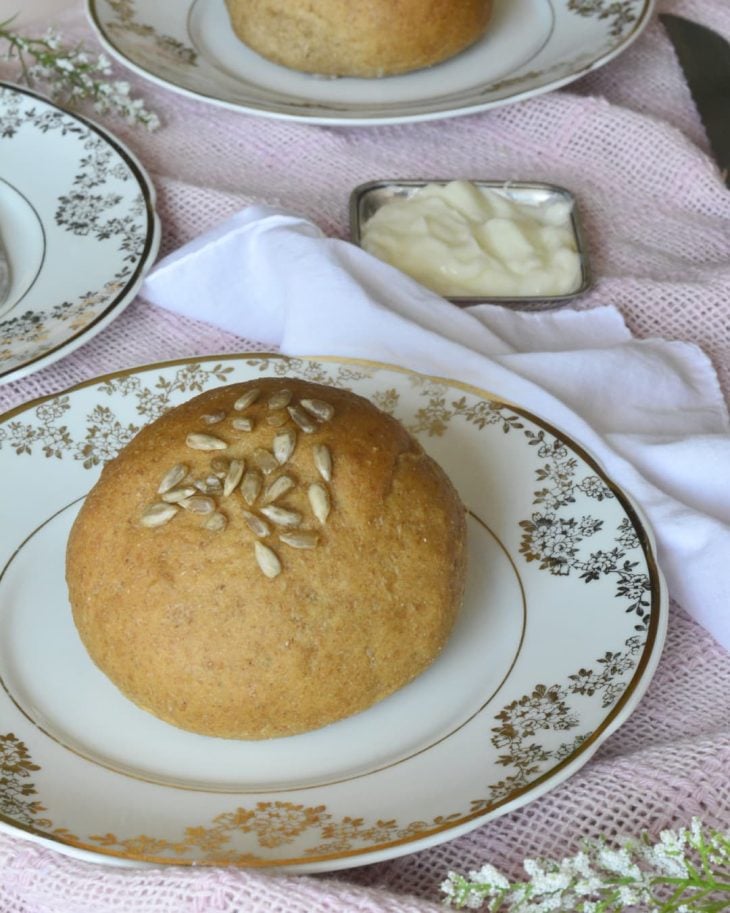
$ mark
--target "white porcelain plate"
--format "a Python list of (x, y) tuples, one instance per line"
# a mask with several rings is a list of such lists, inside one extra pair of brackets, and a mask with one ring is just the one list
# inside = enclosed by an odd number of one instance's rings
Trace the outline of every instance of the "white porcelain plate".
[(100, 331), (130, 302), (158, 251), (159, 229), (154, 209), (154, 190), (147, 176), (131, 153), (105, 131), (28, 90), (0, 82), (0, 235), (9, 260), (11, 283), (8, 297), (0, 305), (0, 383), (18, 379), (65, 355)]
[[(634, 709), (656, 667), (665, 632), (667, 601), (648, 529), (631, 503), (581, 448), (534, 416), (471, 387), (377, 364), (326, 358), (298, 359), (253, 355), (170, 363), (110, 375), (0, 416), (0, 762), (0, 824), (86, 858), (132, 863), (229, 864), (319, 872), (380, 860), (439, 843), (540, 796), (575, 772)], [(269, 374), (299, 376), (352, 389), (399, 417), (449, 473), (468, 508), (470, 566), (465, 604), (446, 650), (424, 674), (388, 699), (358, 715), (306, 735), (257, 742), (218, 740), (175, 729), (132, 705), (91, 663), (75, 632), (64, 584), (64, 551), (70, 524), (103, 465), (145, 423), (205, 388)]]
[(254, 114), (319, 123), (355, 125), (432, 119), (473, 112), (554, 89), (608, 62), (628, 46), (648, 23), (655, 0), (495, 0), (493, 20), (484, 38), (459, 55), (433, 68), (384, 79), (327, 79), (296, 72), (267, 61), (238, 41), (230, 25), (224, 0), (161, 0), (153, 4), (130, 0), (87, 0), (89, 16), (107, 50), (140, 74), (181, 93)]

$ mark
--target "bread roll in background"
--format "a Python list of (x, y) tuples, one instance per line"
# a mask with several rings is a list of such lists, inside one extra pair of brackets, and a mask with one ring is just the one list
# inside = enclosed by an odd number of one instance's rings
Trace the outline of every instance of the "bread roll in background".
[(404, 73), (437, 64), (457, 54), (482, 37), (491, 17), (493, 0), (360, 0), (355, 3), (341, 0), (226, 0), (232, 27), (240, 40), (267, 59), (295, 70), (327, 76), (379, 77)]
[(466, 559), (464, 507), (445, 473), (397, 421), (352, 392), (288, 378), (265, 378), (210, 390), (173, 409), (143, 429), (103, 470), (74, 523), (67, 548), (67, 580), (76, 628), (94, 663), (137, 705), (176, 726), (206, 735), (244, 739), (270, 738), (312, 730), (362, 710), (400, 688), (428, 667), (446, 643), (463, 597)]

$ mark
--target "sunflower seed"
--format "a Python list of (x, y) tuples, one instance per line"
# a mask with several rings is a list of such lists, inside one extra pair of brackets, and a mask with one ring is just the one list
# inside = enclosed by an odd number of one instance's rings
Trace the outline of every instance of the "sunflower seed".
[(179, 502), (180, 506), (189, 512), (203, 515), (211, 513), (215, 510), (215, 502), (212, 498), (199, 495), (184, 499)]
[(324, 485), (320, 483), (314, 483), (309, 486), (308, 493), (309, 501), (316, 519), (324, 525), (330, 512), (330, 500), (328, 492)]
[(146, 507), (141, 516), (141, 522), (143, 526), (151, 528), (162, 526), (171, 520), (179, 510), (174, 504), (169, 504), (161, 502), (156, 502)]
[(332, 475), (332, 459), (330, 450), (325, 444), (316, 444), (313, 449), (313, 456), (315, 465), (322, 478), (326, 481), (331, 481)]
[(229, 462), (226, 458), (218, 457), (214, 457), (211, 461), (211, 469), (218, 478), (224, 478), (228, 472)]
[(241, 486), (241, 491), (245, 502), (250, 506), (254, 504), (258, 496), (261, 489), (263, 480), (259, 472), (255, 470), (249, 470), (244, 474)]
[(227, 517), (220, 512), (214, 511), (213, 513), (209, 514), (203, 523), (203, 527), (212, 531), (221, 531), (225, 529), (227, 525)]
[(201, 416), (201, 421), (206, 424), (210, 425), (219, 423), (221, 421), (225, 418), (226, 414), (223, 410), (218, 412), (209, 414), (205, 414)]
[(223, 483), (223, 496), (228, 497), (240, 483), (244, 472), (244, 462), (241, 460), (233, 459), (230, 464), (229, 468)]
[(184, 479), (188, 472), (188, 466), (182, 463), (178, 463), (171, 467), (165, 474), (159, 484), (157, 493), (162, 494), (170, 490), (175, 487)]
[(268, 485), (264, 491), (263, 500), (263, 504), (270, 504), (285, 494), (294, 487), (295, 483), (291, 477), (284, 475), (277, 478)]
[(306, 433), (311, 433), (317, 430), (317, 423), (308, 415), (306, 411), (297, 405), (287, 408), (289, 414), (297, 426)]
[(273, 442), (273, 449), (274, 455), (278, 463), (282, 465), (287, 462), (292, 455), (296, 446), (296, 432), (290, 428), (279, 432), (275, 436)]
[(239, 411), (243, 411), (254, 402), (256, 401), (260, 394), (260, 388), (255, 387), (249, 389), (236, 400), (233, 405), (234, 410)]
[(166, 492), (161, 496), (163, 501), (167, 503), (176, 503), (195, 494), (197, 489), (193, 486), (185, 486), (172, 489)]
[(270, 395), (268, 402), (268, 409), (272, 411), (282, 409), (288, 405), (292, 398), (292, 392), (288, 389), (281, 389)]
[(249, 511), (244, 510), (243, 513), (244, 519), (248, 526), (255, 535), (262, 538), (270, 535), (271, 530), (267, 523), (255, 514)]
[(227, 449), (227, 443), (219, 438), (203, 433), (194, 433), (187, 434), (186, 441), (187, 446), (192, 449), (204, 451), (211, 451)]
[(278, 468), (278, 461), (271, 452), (263, 448), (257, 448), (253, 454), (253, 459), (257, 466), (266, 476)]
[(253, 428), (253, 420), (249, 418), (234, 418), (231, 423), (234, 430), (250, 432)]
[(266, 423), (272, 427), (280, 427), (288, 421), (286, 413), (282, 411), (276, 411), (266, 416)]
[(254, 544), (255, 557), (261, 571), (269, 578), (275, 578), (281, 571), (281, 564), (277, 556), (274, 551), (259, 541), (255, 541)]
[(296, 527), (301, 523), (302, 517), (300, 513), (296, 511), (287, 509), (274, 505), (268, 505), (261, 508), (261, 513), (278, 526), (289, 527)]
[(334, 408), (328, 403), (318, 399), (303, 399), (299, 402), (307, 411), (322, 421), (328, 421), (334, 416)]
[(316, 532), (304, 531), (284, 531), (278, 534), (280, 540), (291, 547), (298, 549), (313, 549), (318, 545), (319, 537)]
[(211, 495), (220, 493), (222, 490), (222, 484), (220, 480), (217, 476), (210, 476), (205, 479), (197, 479), (193, 484), (198, 491), (205, 495)]

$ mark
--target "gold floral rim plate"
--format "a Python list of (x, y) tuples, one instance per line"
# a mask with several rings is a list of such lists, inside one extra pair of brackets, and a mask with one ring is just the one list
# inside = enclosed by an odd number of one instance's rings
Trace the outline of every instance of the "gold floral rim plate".
[[(256, 354), (173, 362), (111, 374), (0, 416), (0, 481), (4, 518), (0, 540), (0, 826), (84, 858), (110, 862), (264, 866), (293, 871), (324, 871), (383, 860), (448, 840), (542, 795), (571, 776), (634, 709), (656, 668), (666, 629), (667, 599), (650, 532), (636, 507), (581, 447), (537, 417), (476, 388), (375, 363), (333, 358), (294, 358)], [(468, 509), (470, 565), (465, 603), (445, 651), (421, 677), (373, 708), (315, 732), (261, 743), (199, 737), (167, 725), (129, 703), (90, 662), (73, 627), (64, 580), (64, 548), (73, 517), (103, 466), (140, 428), (170, 407), (214, 386), (272, 374), (301, 377), (354, 390), (399, 418), (449, 473)]]
[(252, 114), (317, 123), (357, 125), (434, 119), (476, 112), (555, 89), (612, 60), (637, 38), (650, 19), (655, 0), (496, 0), (491, 24), (484, 38), (454, 58), (429, 69), (382, 79), (328, 79), (299, 73), (271, 63), (244, 46), (233, 33), (223, 0), (159, 0), (154, 4), (130, 0), (87, 0), (88, 16), (109, 53), (141, 75), (179, 93)]
[(134, 156), (105, 130), (62, 109), (33, 91), (0, 82), (0, 159), (3, 163), (0, 184), (0, 233), (9, 258), (11, 285), (7, 298), (0, 305), (0, 382), (14, 381), (55, 361), (98, 333), (130, 303), (158, 252), (159, 227), (154, 208), (155, 195), (151, 182)]

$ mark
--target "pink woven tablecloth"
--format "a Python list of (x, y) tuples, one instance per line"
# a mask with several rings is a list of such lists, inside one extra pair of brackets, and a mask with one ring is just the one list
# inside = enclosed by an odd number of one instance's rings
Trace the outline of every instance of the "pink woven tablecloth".
[[(707, 141), (671, 48), (658, 21), (653, 21), (639, 40), (617, 60), (561, 91), (478, 115), (433, 123), (367, 128), (328, 128), (253, 118), (183, 98), (139, 81), (134, 86), (163, 117), (163, 128), (153, 135), (109, 121), (107, 125), (141, 158), (157, 188), (165, 254), (251, 202), (264, 202), (304, 214), (332, 235), (347, 236), (347, 200), (352, 186), (378, 177), (459, 175), (488, 179), (538, 179), (568, 186), (577, 193), (597, 283), (577, 307), (617, 304), (636, 335), (695, 341), (712, 357), (726, 395), (730, 394), (730, 197), (707, 153)], [(526, 807), (433, 849), (331, 876), (285, 877), (240, 870), (132, 870), (84, 863), (18, 838), (0, 835), (0, 912), (69, 913), (227, 911), (307, 911), (427, 911), (439, 908), (439, 885), (449, 868), (472, 869), (488, 860), (516, 875), (525, 855), (564, 856), (586, 838), (684, 825), (696, 814), (714, 826), (730, 823), (730, 656), (673, 604), (666, 650), (654, 681), (635, 714), (569, 782)], [(0, 410), (114, 369), (162, 359), (253, 349), (245, 340), (156, 309), (138, 299), (104, 331), (73, 354), (23, 380), (0, 387)], [(730, 39), (730, 9), (725, 0), (663, 0), (658, 8), (703, 21)], [(64, 32), (95, 43), (79, 3), (60, 23)], [(0, 77), (12, 78), (12, 67), (1, 65)]]

